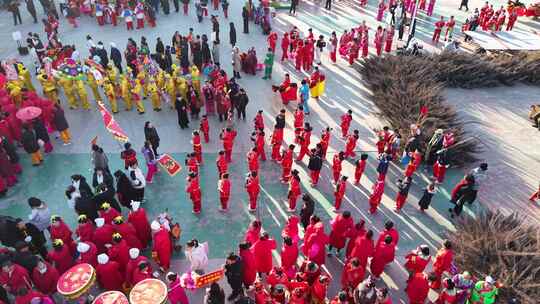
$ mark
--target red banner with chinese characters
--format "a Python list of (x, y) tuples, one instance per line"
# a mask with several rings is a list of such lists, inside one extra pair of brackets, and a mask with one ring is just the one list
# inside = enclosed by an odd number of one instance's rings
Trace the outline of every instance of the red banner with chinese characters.
[(201, 276), (197, 278), (196, 279), (196, 283), (195, 281), (196, 288), (200, 288), (220, 280), (224, 275), (224, 270), (220, 269)]
[(159, 159), (158, 161), (161, 167), (166, 170), (169, 175), (173, 176), (180, 172), (182, 168), (179, 163), (175, 160), (169, 155), (167, 154), (163, 154)]

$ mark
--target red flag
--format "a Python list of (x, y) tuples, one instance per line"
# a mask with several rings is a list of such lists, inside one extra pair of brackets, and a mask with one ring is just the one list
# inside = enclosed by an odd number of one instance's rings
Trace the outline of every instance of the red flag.
[(129, 139), (128, 137), (122, 129), (114, 119), (114, 118), (111, 113), (110, 114), (104, 105), (102, 101), (97, 101), (98, 106), (104, 122), (104, 124), (107, 130), (111, 133), (112, 133), (115, 139), (123, 142), (127, 142)]
[(421, 106), (420, 111), (420, 115), (423, 116), (427, 116), (428, 112), (428, 107), (426, 106)]

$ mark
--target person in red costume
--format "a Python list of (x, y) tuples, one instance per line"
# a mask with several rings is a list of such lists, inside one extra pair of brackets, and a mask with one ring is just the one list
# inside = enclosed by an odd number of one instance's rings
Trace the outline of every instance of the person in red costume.
[(305, 71), (309, 71), (312, 69), (314, 58), (314, 40), (312, 39), (307, 39), (304, 43), (304, 49), (303, 53), (304, 57), (303, 64), (303, 68)]
[(197, 173), (191, 171), (186, 179), (186, 185), (185, 189), (186, 193), (188, 193), (193, 205), (192, 212), (195, 214), (199, 214), (201, 211), (201, 201), (202, 195), (198, 177)]
[(313, 232), (305, 241), (304, 245), (307, 249), (307, 253), (308, 259), (314, 262), (319, 266), (324, 264), (326, 256), (326, 245), (328, 244), (329, 240), (328, 236), (324, 233), (324, 223), (320, 222), (315, 223), (313, 227)]
[(63, 220), (60, 216), (55, 215), (51, 217), (51, 224), (49, 232), (50, 232), (50, 239), (54, 240), (58, 239), (62, 240), (65, 245), (69, 248), (71, 254), (74, 254), (76, 250), (76, 246), (72, 238), (72, 231)]
[(136, 229), (131, 223), (125, 222), (122, 216), (119, 216), (113, 219), (113, 226), (116, 232), (120, 234), (127, 244), (129, 248), (135, 248), (142, 249), (143, 247), (141, 242), (138, 238)]
[(312, 301), (313, 299), (315, 303), (323, 303), (326, 299), (328, 287), (330, 281), (329, 277), (325, 275), (321, 275), (316, 279), (312, 285), (311, 290), (311, 295)]
[(435, 280), (435, 275), (433, 274), (428, 275), (422, 272), (423, 273), (417, 273), (411, 276), (407, 282), (406, 292), (409, 300), (409, 304), (424, 304), (429, 292), (430, 287), (429, 286), (431, 281)]
[(38, 291), (44, 294), (51, 295), (57, 292), (57, 282), (60, 274), (57, 269), (47, 262), (39, 260), (37, 264), (32, 273), (32, 280), (35, 286)]
[(300, 182), (299, 171), (295, 169), (291, 171), (291, 177), (289, 181), (288, 196), (288, 212), (294, 212), (296, 208), (297, 199), (301, 194)]
[(280, 150), (282, 145), (283, 139), (283, 129), (281, 128), (277, 128), (275, 125), (271, 138), (272, 151), (271, 152), (271, 159), (275, 161), (280, 161), (281, 159)]
[(222, 140), (223, 146), (224, 149), (227, 162), (231, 162), (232, 160), (232, 152), (234, 144), (234, 140), (237, 134), (237, 132), (228, 126), (226, 129), (222, 130), (221, 134), (220, 135), (220, 139)]
[(244, 241), (251, 244), (252, 245), (259, 240), (261, 233), (262, 228), (261, 223), (259, 220), (254, 220), (249, 226), (245, 234)]
[(417, 249), (413, 250), (404, 257), (406, 261), (404, 265), (405, 269), (409, 272), (410, 275), (423, 272), (431, 260), (429, 246), (425, 245), (420, 245)]
[(169, 231), (160, 225), (157, 221), (153, 221), (151, 225), (152, 230), (153, 234), (153, 241), (152, 256), (159, 266), (162, 271), (167, 271), (170, 267), (170, 263), (172, 252), (172, 244), (170, 236)]
[(12, 294), (17, 294), (22, 288), (31, 289), (32, 287), (32, 283), (29, 275), (27, 270), (23, 267), (17, 264), (11, 262), (11, 261), (7, 256), (3, 256), (0, 262), (1, 271), (0, 272), (0, 285), (8, 292)]
[(276, 46), (278, 38), (278, 36), (276, 32), (271, 32), (267, 38), (267, 40), (269, 48), (270, 49), (272, 50), (272, 53), (275, 53)]
[(346, 292), (344, 291), (340, 291), (330, 302), (330, 304), (349, 304), (349, 298)]
[(115, 233), (113, 236), (113, 240), (112, 244), (108, 249), (107, 255), (109, 256), (110, 260), (118, 262), (120, 267), (120, 271), (125, 274), (126, 267), (129, 261), (129, 247), (127, 243), (123, 238), (121, 234)]
[(255, 303), (258, 304), (266, 304), (270, 303), (272, 304), (274, 303), (268, 291), (267, 291), (262, 283), (258, 281), (259, 282), (255, 282), (254, 289), (254, 295)]
[(304, 44), (302, 40), (298, 40), (297, 44), (296, 42), (295, 62), (295, 67), (297, 71), (300, 71), (303, 65), (304, 65), (305, 57), (304, 52), (305, 54)]
[(48, 259), (58, 271), (61, 275), (62, 274), (74, 265), (73, 255), (71, 253), (68, 246), (64, 245), (63, 241), (60, 239), (54, 239), (52, 243), (54, 248), (47, 254)]
[(239, 255), (243, 263), (243, 283), (246, 288), (247, 289), (254, 284), (257, 274), (257, 270), (256, 266), (255, 257), (251, 249), (251, 244), (247, 243), (240, 243), (239, 246)]
[(284, 271), (288, 277), (293, 277), (296, 272), (296, 265), (298, 257), (299, 250), (298, 249), (297, 243), (295, 243), (291, 237), (287, 236), (283, 238), (283, 242), (280, 253), (281, 265)]
[(349, 109), (346, 113), (341, 116), (341, 120), (340, 125), (343, 139), (347, 137), (351, 122), (352, 122), (352, 110)]
[(365, 266), (361, 264), (358, 258), (351, 258), (346, 264), (343, 269), (341, 278), (342, 290), (350, 291), (354, 289), (358, 284), (364, 280), (365, 272)]
[(518, 17), (517, 11), (515, 9), (509, 14), (507, 26), (506, 29), (506, 31), (511, 31), (513, 28)]
[(439, 21), (435, 22), (435, 27), (433, 35), (432, 40), (433, 43), (438, 44), (440, 37), (440, 36), (442, 29), (444, 26), (445, 25), (444, 16), (441, 16)]
[(373, 185), (372, 192), (369, 198), (369, 203), (370, 207), (369, 212), (373, 214), (374, 213), (376, 212), (381, 201), (382, 197), (384, 193), (384, 187), (385, 185), (384, 180), (377, 180), (377, 182)]
[(191, 142), (193, 146), (193, 150), (196, 158), (199, 165), (202, 165), (203, 161), (202, 154), (202, 149), (201, 138), (199, 132), (196, 130), (195, 129), (192, 133), (192, 137)]
[(345, 158), (351, 157), (355, 157), (357, 155), (354, 151), (356, 147), (357, 142), (359, 138), (359, 132), (358, 130), (354, 130), (353, 132), (354, 133), (347, 136), (346, 145), (344, 154)]
[(254, 119), (253, 118), (254, 126), (254, 130), (264, 130), (265, 125), (264, 124), (263, 110), (258, 110), (258, 111)]
[(441, 286), (441, 280), (443, 273), (447, 272), (448, 273), (450, 272), (453, 262), (453, 258), (454, 254), (452, 248), (452, 243), (448, 240), (444, 240), (442, 248), (438, 250), (433, 263), (433, 270), (437, 278), (432, 282), (431, 287), (433, 289), (439, 289)]
[(320, 142), (322, 155), (321, 156), (323, 160), (326, 159), (327, 149), (328, 149), (331, 137), (331, 134), (332, 128), (328, 127), (322, 131), (321, 138)]
[(386, 31), (385, 44), (385, 52), (389, 53), (392, 49), (393, 40), (395, 32), (395, 30), (393, 25), (389, 25)]
[(225, 173), (227, 173), (228, 167), (228, 163), (225, 156), (225, 151), (222, 150), (218, 152), (218, 155), (216, 161), (216, 165), (218, 172), (220, 176)]
[(357, 38), (354, 38), (353, 40), (349, 42), (348, 59), (349, 65), (352, 65), (357, 58), (358, 60), (361, 44), (361, 40)]
[(295, 147), (296, 146), (292, 144), (288, 146), (288, 149), (286, 149), (282, 152), (281, 159), (282, 171), (282, 175), (281, 179), (282, 183), (288, 183), (290, 178), (290, 175), (292, 167), (293, 159), (293, 155)]
[(124, 277), (120, 269), (119, 263), (110, 260), (107, 254), (103, 253), (98, 256), (98, 264), (96, 267), (96, 280), (101, 288), (107, 291), (114, 290), (121, 290), (124, 282)]
[(358, 223), (356, 223), (354, 227), (347, 232), (345, 236), (349, 239), (347, 243), (346, 252), (346, 258), (349, 259), (351, 255), (351, 253), (354, 247), (356, 240), (366, 234), (365, 226), (365, 222), (362, 218)]
[(360, 44), (362, 51), (362, 58), (366, 58), (368, 56), (369, 48), (369, 40), (368, 38), (369, 28), (366, 26), (363, 31), (360, 42)]
[(149, 222), (144, 208), (140, 208), (140, 202), (134, 201), (130, 203), (132, 208), (128, 216), (128, 223), (131, 223), (135, 229), (137, 234), (137, 237), (141, 243), (142, 248), (146, 248), (151, 240), (151, 231)]
[(92, 239), (92, 238), (95, 228), (93, 224), (90, 220), (88, 220), (87, 216), (83, 214), (80, 214), (78, 218), (78, 223), (79, 223), (76, 229), (75, 233), (78, 237), (79, 241), (84, 242), (93, 240)]
[(366, 164), (367, 164), (368, 154), (363, 153), (363, 154), (360, 155), (360, 159), (356, 160), (355, 165), (355, 174), (354, 172), (355, 179), (354, 184), (357, 185), (359, 184), (362, 176), (365, 170)]
[(202, 118), (200, 122), (200, 131), (202, 132), (204, 139), (205, 143), (208, 143), (210, 138), (209, 125), (209, 123), (207, 115), (202, 115)]
[(195, 152), (191, 153), (188, 153), (186, 156), (185, 165), (188, 170), (189, 173), (193, 173), (198, 174), (199, 170), (199, 163)]
[(300, 150), (298, 155), (296, 159), (296, 161), (302, 161), (305, 155), (309, 155), (310, 151), (309, 152), (309, 148), (311, 137), (311, 133), (313, 129), (310, 124), (306, 122), (303, 127), (301, 131), (299, 138), (298, 136), (298, 141), (300, 145)]
[(458, 304), (458, 300), (457, 287), (456, 289), (455, 284), (450, 278), (446, 278), (443, 283), (444, 289), (440, 292), (438, 297), (435, 303), (438, 304)]
[(108, 223), (106, 223), (104, 218), (98, 218), (95, 220), (96, 228), (93, 235), (92, 242), (97, 246), (98, 253), (102, 253), (107, 251), (106, 244), (112, 244), (112, 236), (114, 233), (114, 229), (112, 225)]
[(225, 212), (228, 210), (228, 202), (230, 197), (231, 185), (229, 178), (229, 174), (227, 173), (223, 173), (220, 178), (218, 182), (218, 189), (220, 200), (220, 211)]
[(346, 237), (350, 230), (354, 229), (354, 222), (349, 211), (345, 211), (341, 214), (338, 214), (331, 222), (331, 232), (329, 238), (329, 255), (334, 247), (336, 250), (336, 254), (340, 254), (341, 249), (345, 247), (346, 241)]
[(336, 188), (334, 194), (334, 212), (338, 212), (341, 206), (344, 197), (346, 192), (346, 188), (348, 176), (342, 176), (338, 183), (336, 184)]
[(335, 184), (337, 184), (341, 175), (342, 167), (342, 163), (345, 158), (345, 153), (342, 151), (338, 152), (340, 153), (334, 155), (332, 162), (333, 179)]
[(116, 209), (112, 208), (110, 204), (106, 202), (101, 205), (101, 207), (99, 211), (98, 210), (99, 217), (104, 219), (106, 225), (112, 224), (114, 218), (121, 215)]
[(397, 245), (399, 241), (399, 233), (397, 229), (395, 229), (393, 221), (387, 220), (384, 225), (385, 229), (381, 232), (377, 241), (377, 244), (382, 243), (383, 243), (385, 239), (388, 235), (392, 237), (393, 242), (397, 247)]
[(245, 187), (249, 197), (249, 212), (255, 212), (257, 207), (257, 200), (260, 190), (259, 178), (257, 172), (255, 171), (251, 171), (248, 175), (245, 182)]
[(148, 259), (144, 256), (140, 256), (140, 250), (136, 248), (132, 248), (130, 249), (129, 250), (129, 258), (130, 258), (125, 268), (125, 281), (128, 287), (129, 286), (134, 286), (135, 284), (133, 279), (133, 275), (138, 266), (141, 262), (147, 262), (148, 264)]
[(253, 244), (252, 248), (255, 258), (255, 263), (257, 271), (260, 275), (264, 274), (268, 274), (272, 268), (273, 261), (272, 254), (272, 250), (276, 249), (276, 241), (270, 238), (269, 234), (265, 231), (261, 236), (258, 241)]
[(151, 264), (146, 261), (142, 261), (138, 263), (133, 272), (132, 277), (133, 284), (136, 284), (146, 279), (148, 279), (153, 278)]
[(289, 34), (286, 32), (285, 32), (281, 41), (281, 45), (282, 53), (281, 61), (287, 60), (289, 58), (288, 55), (288, 51), (290, 44)]
[(385, 39), (385, 34), (386, 30), (381, 27), (383, 26), (378, 26), (375, 34), (374, 41), (375, 49), (376, 47), (376, 52), (377, 56), (381, 56), (382, 52), (383, 43)]
[(375, 278), (379, 278), (384, 270), (385, 266), (393, 261), (395, 257), (395, 244), (394, 244), (391, 236), (387, 235), (382, 243), (378, 243), (374, 251), (373, 257), (370, 264), (370, 270), (372, 274)]
[(302, 105), (299, 105), (297, 109), (295, 110), (294, 114), (293, 127), (295, 131), (295, 142), (298, 143), (297, 139), (301, 134), (303, 130), (304, 124), (304, 120), (305, 116)]
[(357, 258), (364, 267), (367, 265), (368, 258), (373, 256), (374, 249), (375, 247), (373, 239), (373, 230), (368, 230), (364, 236), (357, 238), (355, 242), (354, 247), (351, 252), (350, 259)]
[(79, 256), (76, 261), (76, 264), (80, 264), (85, 263), (89, 264), (95, 267), (97, 264), (97, 247), (91, 242), (79, 242), (77, 245), (77, 251), (79, 252)]

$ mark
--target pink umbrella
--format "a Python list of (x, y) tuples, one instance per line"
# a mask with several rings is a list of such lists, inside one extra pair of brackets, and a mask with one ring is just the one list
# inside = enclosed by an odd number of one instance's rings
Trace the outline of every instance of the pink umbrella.
[(30, 106), (22, 108), (16, 112), (16, 117), (22, 121), (29, 121), (41, 115), (42, 111), (40, 108), (34, 106)]

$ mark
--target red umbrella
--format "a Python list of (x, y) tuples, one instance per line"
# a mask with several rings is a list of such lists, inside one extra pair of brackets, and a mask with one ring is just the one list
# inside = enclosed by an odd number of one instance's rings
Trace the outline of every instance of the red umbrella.
[(30, 106), (22, 108), (16, 112), (16, 117), (22, 121), (28, 121), (33, 119), (41, 115), (42, 111), (40, 108), (33, 106)]

